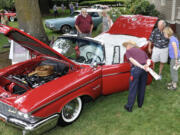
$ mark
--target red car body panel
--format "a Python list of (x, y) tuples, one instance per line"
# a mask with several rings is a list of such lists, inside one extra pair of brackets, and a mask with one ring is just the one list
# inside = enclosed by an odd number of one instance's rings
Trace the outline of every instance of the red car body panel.
[[(11, 106), (24, 113), (27, 113), (38, 117), (45, 118), (54, 114), (60, 113), (62, 109), (67, 103), (75, 98), (87, 95), (94, 99), (101, 95), (106, 95), (122, 91), (127, 90), (129, 86), (130, 68), (130, 64), (125, 61), (125, 63), (110, 65), (100, 65), (95, 68), (89, 65), (80, 65), (72, 61), (56, 51), (44, 43), (24, 32), (15, 28), (10, 27), (2, 25), (0, 25), (0, 33), (4, 34), (30, 51), (35, 57), (30, 60), (16, 64), (0, 70), (0, 86), (4, 86), (8, 82), (5, 77), (11, 74), (21, 74), (22, 70), (25, 70), (28, 74), (28, 70), (32, 69), (37, 63), (45, 58), (53, 59), (59, 61), (63, 62), (69, 66), (69, 70), (67, 74), (61, 77), (57, 78), (42, 85), (34, 89), (30, 89), (22, 95), (14, 95), (7, 91), (2, 87), (0, 87), (0, 101), (5, 103)], [(109, 31), (108, 33), (113, 34), (127, 34), (136, 36), (141, 37), (145, 37), (148, 39), (157, 20), (157, 18), (153, 17), (144, 17), (139, 15), (134, 21), (134, 16), (125, 17), (123, 16), (118, 19), (117, 20)], [(147, 84), (150, 84), (152, 81), (152, 76), (148, 75), (148, 79)], [(140, 49), (147, 50), (147, 45)], [(142, 26), (139, 26), (141, 22)], [(143, 21), (147, 23), (142, 23)], [(135, 21), (138, 20), (138, 22)], [(144, 28), (147, 27), (147, 29)]]
[[(16, 13), (10, 12), (5, 13), (3, 14), (8, 17), (8, 19), (11, 17), (16, 17)], [(0, 13), (0, 17), (2, 14), (3, 13)]]
[[(122, 91), (127, 90), (129, 87), (130, 68), (130, 64), (128, 63), (121, 63), (123, 64), (111, 65), (107, 65), (103, 66), (102, 75), (102, 94), (105, 95), (106, 95)], [(153, 78), (151, 77), (153, 76), (148, 75), (147, 85), (151, 83)]]
[(113, 34), (131, 35), (133, 36), (140, 37), (144, 37), (148, 39), (149, 39), (151, 33), (158, 19), (157, 17), (153, 17), (138, 15), (124, 15), (126, 16), (121, 16), (115, 21), (113, 25), (108, 32), (108, 33)]
[[(103, 68), (102, 75), (103, 79), (102, 77), (103, 85), (103, 93), (104, 95), (111, 94), (115, 92), (123, 91), (128, 89), (129, 84), (130, 68), (130, 64), (128, 63), (122, 63), (124, 64), (108, 65), (104, 65)], [(122, 81), (119, 81), (120, 80)]]

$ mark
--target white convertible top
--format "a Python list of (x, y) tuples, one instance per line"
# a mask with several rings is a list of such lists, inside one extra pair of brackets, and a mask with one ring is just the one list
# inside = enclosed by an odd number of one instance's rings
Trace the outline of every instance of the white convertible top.
[(103, 33), (94, 38), (95, 39), (103, 43), (105, 47), (105, 54), (106, 60), (105, 64), (107, 65), (111, 65), (113, 61), (114, 46), (120, 46), (120, 63), (123, 63), (124, 61), (124, 55), (126, 51), (125, 47), (122, 46), (123, 43), (129, 40), (131, 40), (137, 43), (138, 46), (141, 47), (147, 44), (147, 39), (145, 38), (141, 38), (133, 36), (125, 35), (118, 35), (106, 33)]

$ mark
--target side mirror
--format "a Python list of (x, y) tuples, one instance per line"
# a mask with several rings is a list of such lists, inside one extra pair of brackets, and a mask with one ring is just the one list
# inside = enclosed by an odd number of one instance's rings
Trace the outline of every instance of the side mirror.
[(92, 66), (95, 70), (96, 69), (98, 65), (97, 62), (95, 62), (91, 64), (91, 68)]
[(101, 66), (106, 64), (103, 62), (95, 62), (91, 64), (91, 68), (92, 66), (93, 70), (97, 70), (96, 69), (98, 66), (99, 64)]

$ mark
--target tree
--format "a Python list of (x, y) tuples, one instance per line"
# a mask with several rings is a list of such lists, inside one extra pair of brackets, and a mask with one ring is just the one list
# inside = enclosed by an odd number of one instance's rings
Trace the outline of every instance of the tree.
[(39, 0), (39, 3), (41, 14), (44, 15), (51, 13), (49, 11), (50, 8), (52, 8), (52, 0)]
[(15, 0), (15, 4), (16, 12), (18, 20), (19, 28), (24, 30), (25, 32), (29, 33), (33, 36), (42, 41), (48, 44), (49, 42), (43, 26), (39, 5), (39, 1), (37, 0)]
[(0, 9), (13, 9), (14, 7), (14, 0), (0, 0)]

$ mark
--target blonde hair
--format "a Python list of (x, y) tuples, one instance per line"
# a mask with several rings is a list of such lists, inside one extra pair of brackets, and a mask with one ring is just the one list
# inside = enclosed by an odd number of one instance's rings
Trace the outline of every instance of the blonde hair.
[(167, 34), (169, 36), (167, 37), (171, 37), (174, 33), (173, 30), (169, 27), (165, 27), (163, 31), (163, 33)]
[(102, 13), (102, 15), (105, 14), (107, 15), (107, 11), (105, 10), (103, 10)]
[(136, 43), (136, 42), (130, 40), (125, 42), (122, 44), (125, 48), (126, 47), (129, 45), (132, 47), (134, 47), (139, 48)]

